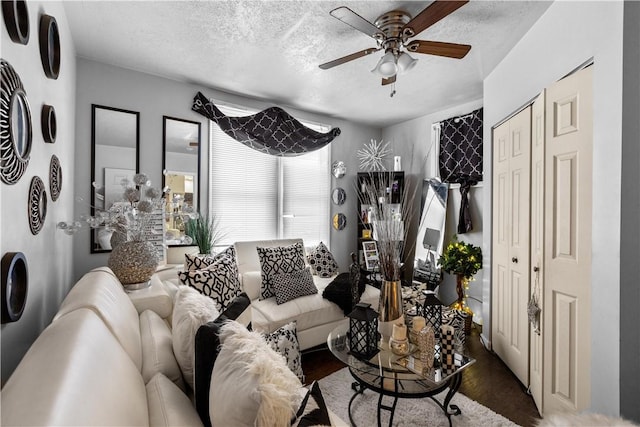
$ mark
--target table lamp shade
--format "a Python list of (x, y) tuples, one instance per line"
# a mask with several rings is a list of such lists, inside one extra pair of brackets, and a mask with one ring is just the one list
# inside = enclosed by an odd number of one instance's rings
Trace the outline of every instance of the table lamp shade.
[(378, 351), (378, 315), (374, 310), (370, 308), (370, 304), (362, 303), (358, 303), (352, 312), (348, 315), (349, 319), (349, 332), (350, 352), (356, 356), (361, 358), (368, 359), (374, 356)]

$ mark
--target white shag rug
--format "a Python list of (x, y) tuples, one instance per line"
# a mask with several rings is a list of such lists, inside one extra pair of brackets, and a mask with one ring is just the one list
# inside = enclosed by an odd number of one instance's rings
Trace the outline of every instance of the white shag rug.
[[(428, 426), (441, 426), (448, 427), (448, 419), (440, 407), (429, 398), (416, 399), (408, 398), (400, 398), (397, 403), (392, 426), (403, 427)], [(354, 380), (347, 367), (318, 381), (323, 396), (328, 407), (345, 422), (349, 423), (348, 404), (354, 392), (350, 386)], [(456, 416), (452, 416), (452, 426), (480, 426), (484, 427), (499, 426), (518, 426), (513, 422), (457, 392), (450, 403), (459, 406), (462, 413)], [(355, 398), (352, 407), (352, 415), (357, 426), (368, 427), (377, 425), (377, 411), (378, 393), (367, 389), (364, 393)], [(382, 411), (382, 425), (388, 425), (389, 415), (388, 411)], [(444, 399), (446, 390), (435, 396), (441, 403)], [(392, 398), (385, 396), (383, 404), (392, 404)]]

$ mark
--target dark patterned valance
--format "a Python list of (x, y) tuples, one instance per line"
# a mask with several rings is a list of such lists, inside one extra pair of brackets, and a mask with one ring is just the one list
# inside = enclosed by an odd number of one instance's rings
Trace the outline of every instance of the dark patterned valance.
[(240, 117), (229, 117), (224, 114), (209, 100), (200, 91), (194, 98), (193, 110), (213, 121), (228, 135), (245, 145), (258, 151), (278, 156), (295, 156), (307, 153), (323, 147), (331, 142), (340, 132), (340, 128), (333, 128), (327, 133), (321, 133), (306, 127), (280, 107), (271, 107), (253, 115)]
[(483, 165), (483, 110), (481, 108), (466, 115), (445, 120), (440, 123), (440, 144), (439, 167), (443, 182), (460, 183), (461, 201), (457, 231), (460, 235), (473, 229), (470, 211), (468, 195), (470, 187), (482, 181)]

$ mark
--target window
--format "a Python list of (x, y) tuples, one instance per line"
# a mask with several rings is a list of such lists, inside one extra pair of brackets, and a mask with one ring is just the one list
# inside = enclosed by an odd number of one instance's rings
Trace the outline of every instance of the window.
[[(330, 146), (297, 157), (278, 157), (262, 153), (249, 148), (225, 134), (215, 123), (211, 121), (210, 132), (209, 212), (217, 218), (225, 235), (220, 245), (228, 245), (237, 241), (288, 238), (302, 238), (306, 245), (315, 245), (321, 241), (329, 242), (330, 228)], [(250, 111), (218, 106), (225, 114), (238, 116), (254, 114)], [(314, 130), (325, 132), (329, 128), (303, 123)]]

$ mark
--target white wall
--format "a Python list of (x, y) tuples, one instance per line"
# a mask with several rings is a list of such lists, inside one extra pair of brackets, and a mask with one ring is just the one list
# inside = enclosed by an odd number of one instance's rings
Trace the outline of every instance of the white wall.
[[(183, 83), (152, 75), (116, 67), (85, 59), (78, 58), (76, 128), (76, 155), (75, 194), (89, 200), (91, 176), (90, 164), (91, 142), (91, 104), (97, 104), (140, 112), (140, 170), (148, 174), (154, 186), (160, 186), (162, 169), (162, 119), (164, 115), (201, 122), (201, 139), (208, 142), (209, 126), (207, 119), (191, 110), (193, 98), (199, 90), (208, 97), (225, 102), (262, 110), (273, 105), (226, 93), (193, 84)], [(350, 261), (349, 254), (357, 248), (357, 217), (355, 183), (357, 168), (356, 147), (372, 138), (379, 138), (381, 129), (355, 124), (339, 119), (309, 113), (280, 105), (300, 119), (341, 128), (342, 133), (331, 144), (332, 160), (344, 160), (347, 166), (347, 175), (337, 180), (331, 176), (332, 187), (341, 186), (347, 191), (346, 203), (340, 206), (331, 205), (331, 215), (339, 211), (347, 215), (347, 227), (341, 231), (331, 230), (331, 250), (343, 271), (347, 271)], [(84, 229), (74, 239), (74, 277), (78, 278), (90, 268), (107, 264), (108, 254), (89, 254), (89, 233)], [(208, 166), (208, 148), (206, 143), (201, 145), (200, 210), (207, 210), (208, 184), (207, 174)], [(87, 208), (77, 205), (76, 216), (88, 212)]]
[[(619, 413), (620, 347), (620, 239), (621, 161), (622, 69), (623, 2), (564, 2), (553, 2), (547, 11), (484, 81), (485, 159), (491, 158), (491, 127), (539, 93), (546, 87), (592, 57), (595, 61), (594, 70), (593, 226), (592, 305), (591, 327), (592, 339), (592, 411), (614, 414)], [(489, 254), (491, 239), (491, 197), (487, 190), (484, 204), (485, 230), (483, 252)], [(485, 277), (483, 286), (485, 298), (490, 298), (490, 257), (485, 258)], [(485, 162), (485, 189), (491, 188), (491, 162)], [(484, 327), (483, 334), (490, 333), (490, 328)]]
[[(459, 115), (463, 115), (482, 107), (482, 100), (476, 100), (385, 128), (382, 132), (383, 140), (392, 142), (394, 155), (400, 155), (402, 159), (402, 165), (406, 175), (411, 180), (413, 190), (417, 191), (417, 195), (414, 201), (414, 212), (409, 233), (409, 252), (406, 257), (412, 264), (419, 220), (420, 198), (422, 182), (425, 178), (430, 178), (434, 176), (430, 163), (434, 155), (430, 150), (434, 147), (431, 137), (431, 124)], [(478, 246), (482, 244), (483, 229), (482, 220), (484, 189), (482, 183), (471, 188), (469, 197), (470, 201), (474, 231), (459, 236), (460, 239)], [(449, 190), (445, 236), (445, 245), (456, 232), (461, 198), (458, 185)], [(483, 270), (475, 275), (476, 280), (470, 283), (468, 304), (474, 312), (474, 321), (482, 324), (482, 304), (477, 300), (482, 300), (482, 294)], [(445, 278), (439, 289), (439, 296), (443, 303), (448, 305), (458, 298), (455, 289), (456, 283), (455, 276), (445, 274)]]
[[(56, 230), (56, 223), (72, 218), (73, 212), (74, 149), (75, 91), (76, 65), (74, 48), (63, 7), (59, 2), (28, 1), (27, 5), (29, 16), (30, 37), (27, 45), (12, 43), (4, 24), (0, 25), (1, 56), (11, 64), (21, 78), (30, 105), (32, 126), (32, 146), (29, 165), (21, 179), (14, 185), (0, 184), (0, 254), (11, 252), (24, 252), (29, 268), (29, 284), (26, 305), (23, 315), (17, 322), (1, 325), (1, 346), (2, 384), (7, 380), (26, 351), (45, 326), (49, 323), (72, 283), (72, 240), (61, 232)], [(61, 47), (61, 62), (58, 80), (46, 78), (40, 59), (38, 36), (39, 23), (42, 13), (55, 17), (59, 28)], [(31, 234), (27, 217), (27, 202), (30, 183), (33, 176), (39, 176), (45, 183), (48, 201), (47, 212), (43, 229), (35, 236)], [(42, 104), (54, 105), (57, 118), (57, 138), (55, 144), (44, 143), (40, 124)], [(59, 158), (62, 169), (62, 191), (56, 203), (51, 200), (49, 186), (49, 166), (51, 157), (54, 153)]]

